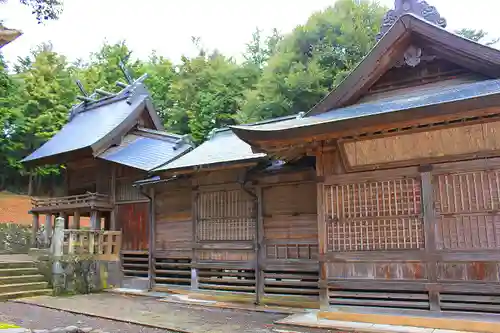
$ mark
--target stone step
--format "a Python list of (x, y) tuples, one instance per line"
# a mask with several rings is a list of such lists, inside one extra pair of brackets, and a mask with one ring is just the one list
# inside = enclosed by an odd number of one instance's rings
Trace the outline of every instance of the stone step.
[(14, 292), (0, 293), (0, 301), (3, 301), (11, 299), (20, 298), (34, 297), (37, 296), (52, 295), (52, 289), (37, 289), (39, 290), (18, 291)]
[(37, 268), (35, 267), (28, 267), (26, 268), (6, 268), (0, 269), (0, 277), (5, 276), (11, 276), (30, 275), (34, 275), (39, 273)]
[(45, 282), (45, 278), (43, 275), (39, 274), (35, 274), (31, 275), (28, 275), (0, 276), (0, 288), (2, 285), (9, 284), (27, 283), (34, 282)]
[(4, 262), (0, 262), (0, 269), (19, 268), (31, 268), (36, 267), (35, 262), (31, 261), (2, 261)]
[(49, 283), (45, 282), (29, 282), (27, 283), (22, 283), (8, 284), (0, 285), (0, 294), (13, 292), (22, 291), (42, 290), (47, 288)]

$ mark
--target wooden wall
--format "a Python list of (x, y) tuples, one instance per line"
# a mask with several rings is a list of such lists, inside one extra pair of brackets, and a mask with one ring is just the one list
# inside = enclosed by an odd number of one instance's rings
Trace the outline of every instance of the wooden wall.
[[(348, 306), (371, 306), (412, 310), (417, 309), (451, 311), (467, 311), (500, 312), (500, 304), (495, 289), (500, 287), (499, 225), (500, 185), (500, 160), (495, 158), (433, 164), (425, 167), (408, 167), (387, 170), (345, 173), (339, 153), (331, 151), (321, 154), (319, 170), (324, 173), (324, 183), (318, 186), (318, 196), (321, 209), (318, 213), (320, 232), (320, 259), (323, 257), (321, 282), (323, 305)], [(451, 156), (455, 142), (449, 142), (443, 156)]]
[[(259, 300), (266, 296), (287, 295), (311, 297), (317, 299), (318, 264), (316, 202), (316, 187), (314, 170), (284, 174), (264, 174), (254, 175), (249, 180), (246, 168), (233, 168), (223, 170), (199, 173), (183, 183), (176, 181), (168, 185), (155, 186), (155, 217), (156, 221), (155, 260), (156, 287), (161, 289), (166, 285), (184, 285), (208, 291), (229, 291), (237, 293), (255, 294), (258, 289)], [(246, 178), (246, 187), (241, 185)]]

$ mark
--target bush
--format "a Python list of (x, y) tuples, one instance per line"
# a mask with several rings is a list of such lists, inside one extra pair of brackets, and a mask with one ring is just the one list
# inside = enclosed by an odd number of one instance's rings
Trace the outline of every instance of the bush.
[(14, 223), (4, 223), (0, 225), (0, 254), (21, 254), (28, 253), (31, 246), (31, 226), (22, 225)]

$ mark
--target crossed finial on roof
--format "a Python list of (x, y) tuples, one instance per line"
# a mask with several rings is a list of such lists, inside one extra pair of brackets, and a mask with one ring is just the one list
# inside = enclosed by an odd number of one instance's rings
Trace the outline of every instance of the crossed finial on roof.
[(76, 80), (76, 83), (82, 95), (76, 97), (82, 102), (73, 106), (70, 111), (69, 117), (69, 121), (77, 114), (88, 106), (95, 105), (96, 102), (99, 102), (109, 98), (121, 95), (127, 95), (127, 102), (130, 104), (135, 95), (144, 93), (144, 88), (138, 88), (139, 85), (142, 84), (147, 77), (147, 73), (136, 79), (134, 79), (125, 65), (126, 62), (130, 56), (130, 52), (125, 58), (119, 60), (118, 64), (127, 82), (125, 83), (117, 80), (116, 85), (122, 89), (120, 92), (116, 93), (109, 92), (102, 89), (95, 89), (93, 93), (89, 95), (83, 86), (80, 80)]

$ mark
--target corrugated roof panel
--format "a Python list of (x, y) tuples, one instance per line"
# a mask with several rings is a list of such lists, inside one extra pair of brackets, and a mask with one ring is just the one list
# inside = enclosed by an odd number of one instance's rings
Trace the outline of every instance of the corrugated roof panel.
[(221, 131), (217, 131), (212, 138), (208, 140), (193, 150), (170, 163), (153, 171), (160, 171), (187, 168), (198, 166), (203, 166), (220, 163), (234, 162), (261, 158), (266, 156), (266, 154), (262, 153), (255, 154), (249, 145), (241, 140), (230, 130), (225, 130)]
[(22, 160), (22, 162), (31, 161), (89, 147), (103, 138), (118, 126), (130, 115), (135, 111), (144, 100), (145, 96), (135, 100), (130, 106), (125, 99), (124, 99), (97, 107), (93, 109), (79, 113), (56, 134), (47, 142), (27, 157)]
[(294, 128), (311, 126), (323, 123), (336, 122), (344, 120), (371, 116), (399, 111), (403, 111), (428, 106), (463, 100), (494, 94), (500, 93), (500, 79), (491, 79), (472, 83), (460, 84), (452, 87), (436, 89), (425, 91), (419, 91), (361, 104), (357, 104), (342, 108), (336, 109), (317, 115), (313, 116), (254, 126), (236, 126), (239, 130), (248, 131), (276, 131)]
[(117, 146), (111, 147), (97, 157), (99, 158), (124, 165), (143, 170), (148, 171), (171, 161), (184, 153), (192, 147), (188, 144), (184, 143), (177, 146), (176, 140), (164, 140), (141, 136), (136, 134), (127, 134), (124, 138), (121, 144)]

